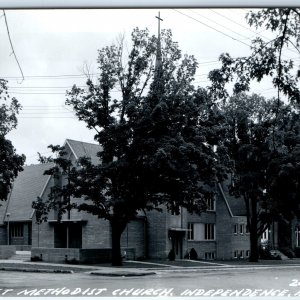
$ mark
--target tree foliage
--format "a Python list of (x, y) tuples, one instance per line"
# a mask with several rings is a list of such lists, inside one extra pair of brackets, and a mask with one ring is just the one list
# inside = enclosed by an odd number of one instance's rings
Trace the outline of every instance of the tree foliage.
[[(83, 157), (77, 162), (79, 167), (73, 166), (68, 174), (71, 194), (75, 197), (83, 197), (86, 201), (77, 204), (77, 208), (108, 220), (112, 228), (113, 264), (121, 264), (120, 245), (120, 237), (128, 222), (136, 217), (138, 211), (148, 209), (158, 209), (161, 204), (178, 211), (180, 206), (186, 207), (189, 212), (199, 213), (206, 209), (207, 198), (213, 196), (215, 183), (225, 177), (224, 166), (227, 158), (221, 137), (224, 133), (221, 125), (223, 117), (204, 89), (196, 89), (192, 84), (198, 63), (193, 56), (182, 55), (177, 43), (173, 41), (171, 31), (162, 31), (160, 40), (149, 34), (148, 30), (140, 30), (136, 28), (132, 34), (132, 48), (126, 60), (124, 56), (124, 40), (120, 40), (118, 45), (103, 48), (99, 51), (98, 62), (100, 75), (96, 82), (88, 80), (86, 89), (75, 86), (69, 91), (66, 103), (73, 108), (78, 118), (86, 123), (88, 128), (96, 130), (95, 139), (101, 147), (98, 164), (93, 164), (89, 158)], [(115, 90), (120, 90), (120, 95), (116, 96)]]
[(19, 171), (22, 171), (22, 166), (25, 160), (25, 156), (17, 154), (11, 142), (6, 137), (7, 134), (17, 126), (17, 115), (20, 109), (20, 105), (16, 99), (10, 97), (7, 91), (7, 81), (0, 79), (0, 150), (0, 200), (6, 200), (9, 192), (12, 186), (12, 182), (17, 175)]
[[(234, 163), (234, 174), (232, 192), (244, 198), (247, 207), (248, 223), (250, 231), (251, 247), (251, 260), (256, 261), (258, 257), (257, 244), (259, 236), (272, 221), (283, 219), (289, 220), (294, 215), (298, 213), (299, 177), (298, 163), (299, 159), (298, 149), (299, 145), (299, 105), (300, 101), (299, 80), (299, 67), (291, 56), (299, 53), (300, 11), (296, 8), (270, 8), (250, 12), (246, 17), (249, 25), (259, 29), (265, 29), (273, 37), (267, 40), (260, 35), (252, 41), (251, 52), (249, 56), (234, 58), (227, 53), (220, 55), (221, 67), (210, 72), (209, 77), (212, 83), (209, 88), (211, 97), (223, 100), (226, 117), (228, 124), (229, 136), (227, 145), (230, 156)], [(266, 78), (271, 78), (274, 87), (277, 91), (277, 99), (268, 101), (256, 95), (248, 96), (243, 93), (250, 90), (252, 81), (260, 82)], [(228, 85), (233, 83), (233, 96), (229, 99)], [(289, 100), (289, 105), (283, 104), (282, 95)]]
[(47, 214), (52, 210), (56, 210), (58, 220), (60, 221), (64, 213), (70, 213), (71, 209), (76, 207), (76, 204), (71, 204), (71, 196), (74, 191), (74, 186), (70, 182), (70, 175), (71, 171), (76, 171), (75, 167), (70, 160), (66, 158), (66, 152), (64, 151), (64, 147), (57, 145), (49, 145), (48, 148), (50, 148), (55, 156), (56, 157), (46, 157), (40, 156), (41, 163), (52, 163), (53, 166), (44, 172), (44, 175), (51, 175), (54, 181), (54, 185), (51, 188), (50, 192), (46, 201), (39, 197), (34, 201), (32, 206), (36, 211), (36, 220), (38, 224), (42, 222), (47, 220)]
[(249, 91), (252, 79), (260, 82), (263, 78), (270, 77), (274, 86), (278, 92), (278, 102), (281, 94), (286, 96), (293, 104), (300, 104), (299, 80), (300, 72), (299, 65), (295, 65), (295, 60), (290, 57), (300, 53), (299, 43), (300, 41), (300, 10), (297, 8), (270, 8), (248, 13), (247, 16), (247, 21), (249, 25), (257, 28), (263, 28), (272, 33), (273, 37), (270, 41), (258, 36), (252, 42), (251, 55), (247, 57), (232, 58), (229, 53), (224, 53), (219, 57), (223, 67), (210, 72), (209, 77), (213, 83), (211, 89), (212, 94), (217, 97), (224, 99), (229, 95), (225, 88), (227, 83), (235, 81), (233, 92), (237, 93), (245, 91)]
[(227, 147), (229, 155), (234, 162), (233, 176), (230, 190), (236, 196), (244, 199), (247, 211), (247, 220), (250, 232), (251, 250), (250, 260), (257, 261), (258, 257), (257, 247), (258, 239), (273, 221), (290, 220), (299, 213), (299, 190), (300, 186), (299, 159), (300, 134), (299, 129), (299, 115), (290, 105), (286, 105), (280, 102), (278, 108), (278, 101), (274, 99), (269, 101), (257, 95), (248, 96), (243, 93), (230, 98), (224, 105), (224, 109), (228, 126)]

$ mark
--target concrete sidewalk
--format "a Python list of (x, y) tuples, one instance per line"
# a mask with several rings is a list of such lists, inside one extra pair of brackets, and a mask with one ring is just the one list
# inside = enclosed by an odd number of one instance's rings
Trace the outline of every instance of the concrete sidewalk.
[(279, 260), (262, 260), (257, 263), (251, 263), (247, 261), (204, 261), (182, 260), (171, 261), (165, 260), (126, 261), (125, 261), (122, 267), (112, 267), (110, 263), (95, 265), (78, 265), (37, 262), (15, 260), (9, 259), (2, 259), (0, 262), (0, 271), (9, 271), (55, 273), (84, 273), (101, 276), (120, 276), (125, 277), (140, 276), (155, 275), (156, 271), (177, 272), (184, 272), (212, 270), (221, 270), (237, 268), (239, 269), (275, 267), (285, 267), (294, 266), (300, 267), (300, 259), (293, 259), (281, 261)]
[(115, 267), (110, 266), (110, 264), (105, 264), (105, 266), (78, 265), (64, 264), (51, 263), (39, 262), (34, 262), (15, 260), (5, 259), (7, 260), (0, 260), (0, 271), (16, 271), (25, 272), (48, 273), (63, 273), (67, 274), (74, 273), (87, 273), (92, 275), (111, 276), (131, 277), (136, 276), (140, 276), (155, 275), (156, 273), (150, 270), (146, 270), (137, 268)]

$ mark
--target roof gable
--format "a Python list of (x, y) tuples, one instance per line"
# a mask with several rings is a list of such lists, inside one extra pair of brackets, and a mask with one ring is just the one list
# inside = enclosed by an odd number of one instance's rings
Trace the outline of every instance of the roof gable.
[(228, 186), (230, 185), (230, 179), (227, 179), (220, 184), (220, 186), (224, 199), (228, 205), (229, 209), (232, 213), (233, 216), (245, 216), (247, 215), (245, 202), (244, 201), (240, 196), (240, 198), (230, 195)]
[(38, 196), (41, 196), (51, 176), (43, 175), (44, 171), (48, 169), (54, 165), (53, 163), (45, 163), (36, 165), (24, 166), (24, 170), (18, 174), (17, 178), (14, 180), (12, 190), (6, 202), (4, 202), (0, 212), (0, 218), (1, 222), (5, 220), (6, 216), (5, 215), (6, 213), (10, 213), (10, 221), (15, 221), (30, 220), (32, 217), (33, 208), (32, 210), (32, 202), (36, 200)]
[(80, 157), (90, 157), (93, 164), (98, 164), (99, 162), (99, 158), (97, 154), (102, 148), (100, 145), (96, 144), (83, 142), (69, 139), (66, 139), (65, 146), (67, 145), (70, 149), (74, 155), (77, 160)]

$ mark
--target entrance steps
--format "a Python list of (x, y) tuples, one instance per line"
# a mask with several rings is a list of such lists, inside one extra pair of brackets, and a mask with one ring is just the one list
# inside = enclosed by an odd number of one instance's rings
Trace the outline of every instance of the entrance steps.
[(270, 252), (273, 257), (280, 257), (281, 260), (288, 260), (289, 258), (280, 251), (278, 250), (271, 250)]
[(16, 254), (11, 257), (10, 260), (26, 261), (30, 261), (31, 257), (31, 251), (16, 251)]

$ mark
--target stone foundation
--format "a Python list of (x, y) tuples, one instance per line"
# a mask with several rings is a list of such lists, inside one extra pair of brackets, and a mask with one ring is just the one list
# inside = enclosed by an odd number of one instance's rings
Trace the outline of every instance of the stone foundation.
[[(112, 255), (110, 248), (96, 249), (89, 249), (67, 248), (31, 248), (31, 256), (32, 260), (38, 261), (38, 260), (46, 262), (62, 263), (66, 263), (75, 264), (77, 263), (84, 264), (110, 263)], [(122, 249), (122, 253), (124, 253), (124, 250), (126, 251), (126, 259), (135, 259), (135, 249), (128, 249)]]

